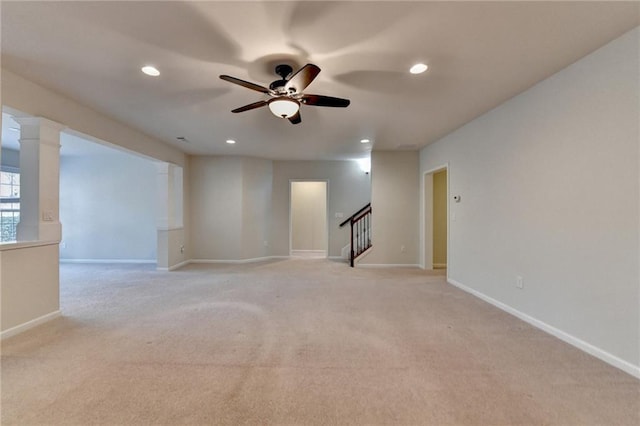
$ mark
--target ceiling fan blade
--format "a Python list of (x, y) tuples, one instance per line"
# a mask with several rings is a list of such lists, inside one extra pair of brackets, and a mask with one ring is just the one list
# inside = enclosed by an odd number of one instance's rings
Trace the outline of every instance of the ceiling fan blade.
[(294, 88), (297, 93), (301, 92), (316, 78), (320, 71), (319, 67), (313, 64), (307, 64), (299, 70), (289, 79), (285, 85), (285, 89), (289, 92)]
[(288, 118), (291, 123), (294, 124), (298, 124), (302, 121), (301, 118), (300, 112), (299, 111), (293, 116)]
[(235, 109), (230, 112), (234, 113), (238, 113), (246, 111), (264, 106), (268, 104), (268, 102), (263, 100), (261, 101), (255, 102)]
[(226, 75), (220, 75), (219, 77), (223, 80), (242, 86), (247, 88), (253, 90), (264, 93), (270, 93), (270, 90), (268, 88), (249, 82), (233, 77)]
[(307, 105), (319, 106), (332, 107), (346, 107), (350, 105), (350, 100), (346, 99), (326, 96), (309, 94), (307, 94), (302, 96), (302, 102)]

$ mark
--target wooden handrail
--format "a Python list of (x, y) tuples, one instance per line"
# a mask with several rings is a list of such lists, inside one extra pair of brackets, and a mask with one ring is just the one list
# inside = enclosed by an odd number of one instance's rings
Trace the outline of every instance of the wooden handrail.
[(340, 224), (339, 226), (342, 227), (347, 224), (350, 224), (350, 250), (349, 263), (352, 268), (355, 264), (355, 259), (372, 247), (371, 240), (371, 234), (370, 225), (372, 210), (371, 203), (369, 203), (363, 207)]
[(342, 227), (347, 224), (354, 220), (362, 213), (366, 210), (371, 208), (371, 203), (369, 203), (348, 218), (339, 225), (339, 227)]

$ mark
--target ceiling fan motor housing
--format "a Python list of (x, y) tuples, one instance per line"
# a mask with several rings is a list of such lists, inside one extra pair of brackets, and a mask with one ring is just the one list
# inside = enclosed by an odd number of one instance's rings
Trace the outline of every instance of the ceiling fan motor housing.
[(293, 71), (292, 67), (288, 65), (284, 64), (276, 65), (275, 73), (281, 77), (281, 80), (277, 80), (271, 83), (269, 87), (270, 89), (275, 91), (279, 93), (286, 93), (284, 87), (287, 82), (287, 77), (290, 76)]

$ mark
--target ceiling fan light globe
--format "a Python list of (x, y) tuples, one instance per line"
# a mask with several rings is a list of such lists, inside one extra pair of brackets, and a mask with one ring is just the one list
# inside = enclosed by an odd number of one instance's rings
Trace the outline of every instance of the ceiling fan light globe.
[(272, 99), (268, 104), (269, 108), (274, 115), (280, 118), (289, 118), (294, 116), (298, 112), (299, 108), (299, 102), (293, 99), (285, 97), (281, 97)]

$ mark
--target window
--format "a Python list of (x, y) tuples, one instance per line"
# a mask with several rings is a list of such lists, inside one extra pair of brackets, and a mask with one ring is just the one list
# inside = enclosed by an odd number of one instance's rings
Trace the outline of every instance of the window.
[(18, 222), (20, 221), (20, 175), (17, 171), (2, 170), (0, 173), (0, 242), (15, 242), (17, 238), (16, 231)]

